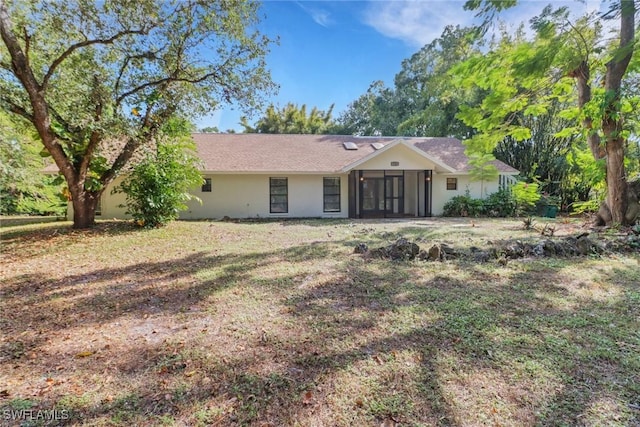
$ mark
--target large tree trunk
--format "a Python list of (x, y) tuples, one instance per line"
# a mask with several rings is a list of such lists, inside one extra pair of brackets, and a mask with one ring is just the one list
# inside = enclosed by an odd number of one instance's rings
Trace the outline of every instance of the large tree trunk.
[(610, 210), (612, 223), (622, 225), (627, 225), (627, 221), (626, 217), (628, 205), (627, 183), (624, 164), (624, 140), (617, 138), (608, 138), (606, 145), (607, 156), (606, 159), (606, 166), (607, 172), (606, 176), (607, 186), (607, 204)]
[[(586, 104), (592, 100), (592, 92), (590, 82), (591, 77), (588, 62), (584, 59), (576, 69), (572, 70), (569, 74), (569, 76), (575, 78), (578, 94), (578, 105), (581, 110), (583, 110)], [(605, 149), (601, 144), (600, 135), (596, 132), (593, 131), (593, 117), (585, 116), (582, 122), (583, 127), (587, 130), (587, 136), (586, 136), (589, 147), (595, 159), (598, 160), (604, 158), (606, 154)]]
[(606, 141), (607, 191), (607, 204), (611, 214), (611, 220), (612, 224), (629, 225), (632, 221), (627, 218), (627, 211), (629, 195), (627, 193), (627, 183), (624, 162), (624, 139), (620, 136), (623, 129), (622, 117), (620, 109), (621, 83), (629, 64), (634, 51), (633, 46), (635, 38), (635, 5), (634, 0), (620, 0), (620, 42), (618, 50), (614, 56), (606, 65), (607, 69), (605, 77), (605, 90), (609, 99), (605, 108), (602, 127)]
[(72, 196), (73, 216), (73, 229), (82, 229), (91, 228), (95, 223), (96, 209), (100, 195), (100, 193), (92, 192), (81, 189), (82, 190), (71, 191)]
[(626, 72), (634, 52), (635, 32), (635, 0), (620, 0), (620, 41), (618, 49), (611, 60), (606, 65), (606, 70), (604, 86), (606, 93), (607, 102), (605, 106), (602, 124), (602, 128), (605, 140), (607, 185), (607, 197), (606, 204), (610, 215), (606, 218), (598, 214), (597, 222), (603, 221), (608, 224), (629, 225), (635, 222), (636, 216), (627, 210), (633, 204), (630, 200), (636, 195), (629, 192), (624, 165), (624, 140), (621, 136), (623, 129), (623, 122), (620, 105), (622, 80)]

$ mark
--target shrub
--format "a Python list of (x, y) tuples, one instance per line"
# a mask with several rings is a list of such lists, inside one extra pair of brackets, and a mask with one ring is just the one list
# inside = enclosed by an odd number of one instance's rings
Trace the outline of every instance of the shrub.
[(456, 196), (454, 197), (444, 205), (443, 212), (443, 216), (460, 216), (464, 217), (469, 216), (475, 217), (483, 214), (484, 208), (483, 201), (479, 199), (475, 199), (471, 198), (468, 192), (464, 195)]
[(499, 191), (491, 194), (484, 201), (484, 211), (486, 215), (496, 217), (503, 217), (514, 216), (516, 212), (516, 202), (512, 192), (508, 189), (500, 189)]
[(571, 205), (572, 210), (572, 214), (577, 215), (588, 213), (593, 213), (597, 212), (600, 206), (601, 201), (593, 199), (590, 200), (575, 202)]
[(510, 188), (516, 202), (516, 214), (527, 213), (532, 213), (534, 210), (537, 202), (540, 198), (539, 187), (537, 183), (518, 182)]
[(158, 227), (177, 218), (180, 210), (187, 209), (185, 202), (195, 197), (188, 192), (193, 187), (202, 184), (203, 180), (198, 168), (198, 158), (192, 150), (193, 146), (185, 141), (175, 140), (159, 143), (155, 154), (150, 155), (137, 166), (114, 191), (126, 193), (126, 213), (131, 215), (137, 225), (145, 227)]

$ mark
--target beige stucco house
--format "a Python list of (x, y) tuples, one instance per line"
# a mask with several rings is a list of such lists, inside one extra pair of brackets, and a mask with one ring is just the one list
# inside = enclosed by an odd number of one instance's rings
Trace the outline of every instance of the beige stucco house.
[[(359, 137), (354, 136), (196, 133), (193, 137), (203, 164), (204, 185), (192, 191), (202, 202), (192, 201), (180, 217), (185, 219), (255, 218), (310, 217), (341, 218), (422, 217), (442, 214), (444, 204), (454, 196), (464, 194), (468, 190), (471, 196), (479, 198), (496, 191), (519, 171), (499, 161), (493, 162), (500, 174), (499, 178), (483, 183), (472, 180), (469, 173), (470, 168), (461, 141), (451, 138)], [(124, 194), (112, 194), (108, 188), (101, 198), (101, 216), (108, 218), (124, 218)]]

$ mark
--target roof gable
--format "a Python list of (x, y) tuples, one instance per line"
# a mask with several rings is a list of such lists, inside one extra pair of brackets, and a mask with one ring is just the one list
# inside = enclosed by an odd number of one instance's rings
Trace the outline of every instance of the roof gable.
[[(345, 172), (361, 167), (365, 169), (388, 169), (392, 168), (403, 169), (433, 169), (439, 172), (455, 172), (455, 170), (445, 164), (438, 159), (431, 156), (426, 152), (409, 143), (405, 140), (397, 139), (384, 146), (349, 165), (342, 170)], [(394, 167), (391, 162), (398, 163)]]

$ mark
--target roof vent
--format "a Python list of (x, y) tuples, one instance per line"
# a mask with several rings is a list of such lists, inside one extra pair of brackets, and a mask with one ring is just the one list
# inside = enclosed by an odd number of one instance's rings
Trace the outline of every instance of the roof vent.
[(358, 146), (353, 142), (343, 142), (343, 145), (346, 150), (358, 150)]
[(377, 143), (371, 143), (371, 146), (376, 150), (378, 150), (384, 147), (384, 144), (376, 142)]

